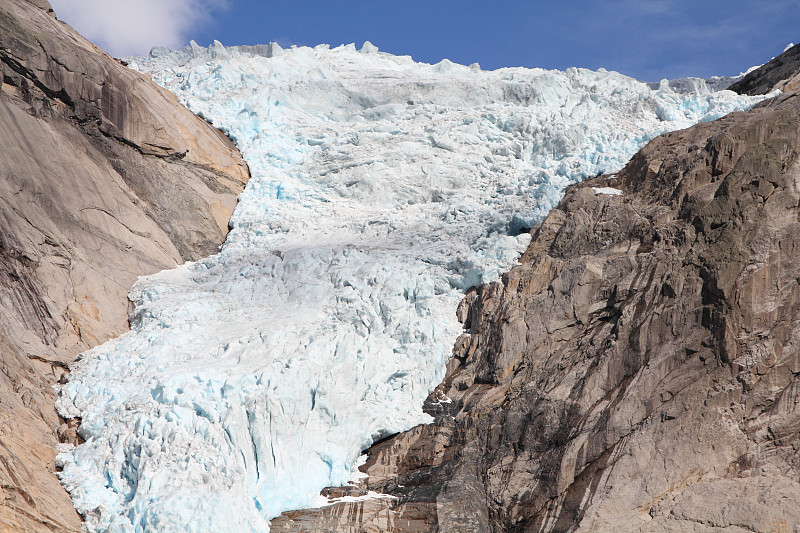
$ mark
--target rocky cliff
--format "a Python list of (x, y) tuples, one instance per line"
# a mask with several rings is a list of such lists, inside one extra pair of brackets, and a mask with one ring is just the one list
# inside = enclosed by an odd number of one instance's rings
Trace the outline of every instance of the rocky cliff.
[(240, 156), (226, 137), (180, 105), (175, 97), (143, 76), (124, 67), (54, 17), (47, 1), (0, 0), (0, 311), (0, 531), (78, 531), (80, 520), (55, 476), (54, 449), (59, 439), (76, 439), (74, 424), (59, 419), (53, 407), (52, 385), (61, 378), (75, 355), (127, 329), (127, 291), (136, 277), (213, 253), (225, 238), (229, 216), (249, 174)]
[[(787, 92), (744, 113), (661, 136), (642, 149), (617, 176), (601, 176), (573, 187), (537, 230), (520, 264), (498, 282), (470, 290), (458, 311), (466, 332), (458, 341), (445, 380), (429, 399), (426, 408), (437, 420), (374, 445), (362, 470), (370, 476), (359, 485), (330, 491), (334, 495), (362, 496), (369, 491), (391, 495), (385, 498), (348, 498), (323, 509), (287, 513), (273, 521), (273, 531), (445, 531), (787, 532), (800, 530), (800, 227), (800, 100), (790, 86)], [(618, 188), (623, 194), (603, 194), (604, 187)]]

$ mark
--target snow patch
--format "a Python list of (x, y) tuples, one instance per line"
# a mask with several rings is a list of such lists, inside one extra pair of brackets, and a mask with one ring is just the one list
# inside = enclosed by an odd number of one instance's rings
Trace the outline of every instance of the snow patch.
[(372, 500), (387, 499), (395, 500), (399, 498), (392, 495), (379, 493), (372, 491), (368, 491), (367, 494), (360, 496), (346, 496), (328, 499), (327, 505), (332, 505), (340, 503), (354, 503)]
[(617, 195), (621, 195), (624, 193), (620, 190), (615, 188), (609, 187), (591, 187), (595, 194)]

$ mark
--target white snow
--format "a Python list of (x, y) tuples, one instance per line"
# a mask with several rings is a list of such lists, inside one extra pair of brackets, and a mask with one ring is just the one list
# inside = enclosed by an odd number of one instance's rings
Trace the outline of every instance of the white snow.
[(441, 379), (459, 328), (454, 311), (464, 289), (493, 279), (513, 265), (530, 240), (526, 231), (554, 206), (566, 186), (591, 175), (619, 170), (637, 149), (657, 134), (750, 107), (761, 99), (709, 91), (703, 83), (693, 92), (678, 94), (662, 83), (658, 90), (614, 72), (569, 69), (565, 72), (518, 68), (487, 71), (448, 62), (429, 65), (380, 52), (373, 45), (282, 49), (276, 45), (228, 49), (217, 43), (206, 49), (194, 45), (176, 53), (157, 48), (149, 58), (129, 58), (130, 64), (178, 95), (185, 104), (231, 136), (243, 152), (253, 174), (232, 220), (232, 230), (220, 254), (139, 280), (131, 291), (131, 332), (83, 354), (61, 392), (57, 407), (64, 417), (83, 417), (80, 432), (87, 443), (60, 454), (61, 478), (91, 531), (268, 531), (268, 519), (286, 510), (318, 504), (322, 487), (347, 483), (363, 449), (376, 439), (429, 420), (420, 405)]
[(745, 71), (740, 73), (737, 77), (737, 78), (741, 78), (750, 73), (762, 67), (764, 65), (762, 64), (758, 65), (754, 65), (750, 67)]
[(337, 498), (331, 498), (326, 504), (331, 505), (338, 503), (354, 503), (379, 499), (397, 499), (397, 497), (392, 495), (384, 494), (373, 491), (368, 491), (365, 495), (359, 496), (345, 496)]
[(615, 188), (609, 187), (591, 187), (595, 194), (617, 195), (621, 195), (624, 193), (620, 190)]

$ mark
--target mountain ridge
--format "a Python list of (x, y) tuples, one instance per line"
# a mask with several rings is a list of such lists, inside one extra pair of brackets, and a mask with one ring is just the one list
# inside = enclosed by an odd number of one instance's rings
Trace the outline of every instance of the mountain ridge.
[(796, 92), (800, 86), (800, 79), (797, 74), (800, 69), (800, 45), (795, 45), (786, 50), (781, 54), (752, 72), (748, 73), (741, 79), (732, 84), (729, 89), (741, 94), (755, 95), (760, 94), (766, 94), (774, 90), (781, 90), (785, 92)]

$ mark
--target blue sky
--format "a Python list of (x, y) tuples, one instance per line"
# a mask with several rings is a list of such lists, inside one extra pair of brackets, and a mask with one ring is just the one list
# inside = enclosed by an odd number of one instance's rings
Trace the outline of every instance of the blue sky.
[[(616, 70), (643, 80), (657, 80), (664, 77), (732, 75), (779, 54), (789, 42), (800, 42), (800, 0), (756, 1), (649, 0), (555, 1), (497, 0), (493, 2), (465, 0), (345, 1), (321, 0), (284, 0), (278, 3), (266, 0), (139, 0), (140, 24), (125, 0), (51, 0), (58, 15), (116, 56), (146, 52), (152, 45), (183, 46), (192, 38), (204, 46), (217, 39), (226, 44), (255, 44), (276, 41), (283, 45), (306, 45), (374, 42), (381, 50), (413, 56), (418, 61), (437, 62), (444, 57), (463, 64), (478, 62), (484, 68), (519, 66), (563, 69), (572, 66)], [(126, 30), (134, 33), (133, 41), (124, 42)], [(118, 16), (97, 15), (99, 8)]]

